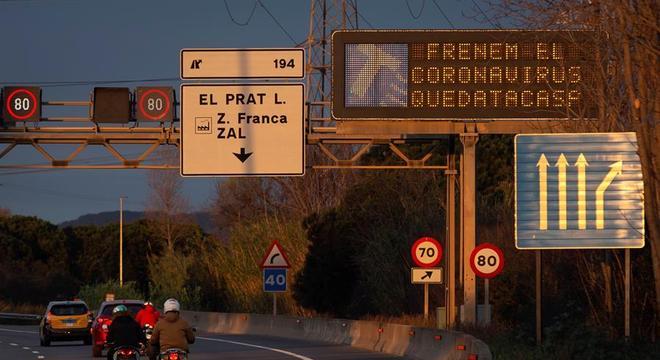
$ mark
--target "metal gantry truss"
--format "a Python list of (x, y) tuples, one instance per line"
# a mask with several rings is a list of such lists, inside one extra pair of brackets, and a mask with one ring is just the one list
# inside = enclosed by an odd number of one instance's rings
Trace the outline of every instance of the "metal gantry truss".
[[(124, 127), (93, 127), (30, 127), (7, 129), (0, 131), (0, 143), (6, 144), (0, 151), (0, 160), (20, 148), (31, 147), (38, 151), (47, 163), (41, 164), (7, 164), (0, 161), (0, 168), (39, 168), (98, 169), (178, 169), (178, 165), (173, 165), (165, 163), (151, 163), (150, 155), (161, 146), (179, 146), (178, 128), (170, 127), (130, 128)], [(115, 161), (109, 164), (107, 162), (96, 164), (75, 164), (79, 154), (90, 147), (103, 148)], [(66, 157), (58, 157), (48, 150), (45, 145), (73, 145), (77, 146)], [(121, 153), (115, 145), (141, 145), (147, 148), (135, 157), (129, 157)]]
[[(91, 101), (44, 101), (41, 106), (60, 107), (60, 106), (86, 108), (89, 114), (85, 117), (58, 116), (44, 117), (38, 123), (17, 123), (16, 127), (0, 129), (0, 144), (5, 144), (0, 150), (0, 168), (47, 169), (55, 168), (68, 169), (178, 169), (178, 165), (172, 164), (154, 156), (154, 152), (161, 146), (179, 146), (179, 131), (174, 122), (168, 124), (158, 123), (102, 124), (96, 124), (91, 121)], [(14, 163), (4, 161), (8, 155), (23, 148), (33, 148), (43, 156), (44, 162), (36, 164)], [(101, 161), (94, 159), (96, 163), (80, 164), (79, 155), (89, 148), (99, 148), (104, 150), (112, 161)], [(139, 145), (143, 150), (136, 156), (127, 156), (118, 149), (117, 145)], [(63, 157), (55, 155), (53, 149), (46, 146), (68, 151), (67, 155)]]

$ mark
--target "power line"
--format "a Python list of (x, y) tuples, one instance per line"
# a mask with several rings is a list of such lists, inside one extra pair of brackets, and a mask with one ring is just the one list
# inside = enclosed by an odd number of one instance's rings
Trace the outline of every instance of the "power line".
[(418, 14), (415, 16), (409, 2), (409, 0), (405, 0), (406, 5), (409, 12), (412, 17), (416, 20), (420, 18), (423, 12), (425, 5), (426, 0), (424, 0), (422, 1), (422, 5), (420, 9)]
[(255, 13), (257, 6), (257, 1), (255, 1), (252, 9), (250, 14), (247, 19), (243, 22), (240, 22), (235, 19), (229, 7), (227, 0), (224, 0), (224, 4), (228, 14), (230, 18), (233, 23), (239, 26), (248, 26)]
[(358, 14), (359, 18), (363, 20), (371, 29), (375, 29), (375, 28), (365, 17), (361, 12), (357, 11), (355, 12)]
[(44, 188), (35, 187), (31, 185), (30, 186), (1, 182), (0, 187), (9, 186), (7, 187), (12, 187), (14, 191), (18, 191), (45, 196), (51, 196), (64, 198), (69, 199), (76, 199), (89, 201), (109, 203), (110, 202), (116, 202), (118, 198), (100, 197), (86, 194), (82, 194), (70, 192), (66, 192), (53, 190)]
[(268, 9), (263, 3), (261, 0), (257, 0), (257, 2), (266, 12), (272, 19), (280, 28), (294, 44), (299, 44), (275, 17)]
[(180, 81), (180, 78), (149, 78), (147, 79), (133, 79), (111, 80), (91, 80), (69, 81), (44, 81), (46, 82), (30, 81), (15, 82), (9, 81), (0, 81), (1, 84), (24, 85), (36, 85), (42, 87), (55, 87), (74, 86), (97, 85), (112, 84), (135, 83), (158, 82)]
[(474, 4), (484, 17), (491, 25), (491, 26), (496, 27), (499, 29), (501, 29), (502, 28), (500, 24), (498, 23), (494, 23), (486, 14), (483, 10), (478, 4), (475, 0), (472, 0), (473, 5)]
[(449, 18), (435, 0), (431, 0), (442, 15), (452, 28), (452, 29), (456, 29), (456, 28)]

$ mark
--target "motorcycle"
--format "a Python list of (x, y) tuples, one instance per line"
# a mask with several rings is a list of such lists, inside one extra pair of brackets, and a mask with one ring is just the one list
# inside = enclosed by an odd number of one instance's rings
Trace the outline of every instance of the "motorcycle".
[(143, 328), (143, 331), (145, 335), (146, 340), (149, 341), (151, 338), (154, 330), (154, 326), (150, 324), (145, 324)]
[(159, 358), (161, 360), (188, 360), (188, 358), (187, 354), (184, 350), (176, 348), (172, 348), (160, 353)]
[(113, 360), (140, 360), (140, 349), (130, 346), (119, 346), (114, 349)]

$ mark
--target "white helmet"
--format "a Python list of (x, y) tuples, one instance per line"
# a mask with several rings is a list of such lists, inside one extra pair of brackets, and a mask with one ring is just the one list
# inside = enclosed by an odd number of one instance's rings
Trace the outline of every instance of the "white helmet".
[(171, 299), (166, 300), (164, 304), (164, 311), (165, 313), (173, 311), (179, 312), (180, 310), (180, 306), (179, 302), (175, 299), (173, 298), (169, 298)]

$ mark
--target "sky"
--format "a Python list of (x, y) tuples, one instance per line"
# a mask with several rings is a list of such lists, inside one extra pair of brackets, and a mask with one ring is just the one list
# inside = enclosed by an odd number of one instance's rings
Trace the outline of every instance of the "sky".
[[(309, 31), (310, 0), (179, 0), (111, 0), (0, 0), (0, 21), (3, 31), (0, 55), (0, 87), (25, 82), (43, 85), (42, 101), (63, 100), (87, 100), (94, 85), (64, 86), (46, 86), (48, 82), (55, 82), (154, 79), (173, 79), (156, 83), (137, 82), (111, 86), (126, 86), (132, 89), (137, 86), (159, 84), (179, 88), (179, 51), (183, 48), (243, 48), (292, 47), (304, 41)], [(23, 169), (0, 169), (0, 207), (9, 209), (13, 214), (37, 216), (55, 223), (74, 219), (84, 214), (118, 210), (120, 196), (125, 196), (124, 209), (138, 211), (143, 210), (149, 194), (146, 170), (67, 170), (31, 171)], [(360, 29), (463, 29), (488, 28), (492, 27), (474, 18), (479, 12), (473, 0), (357, 0)], [(195, 210), (205, 209), (214, 194), (214, 184), (223, 178), (184, 178), (184, 193)], [(19, 147), (0, 160), (0, 164), (31, 164), (43, 161), (42, 157), (30, 147)], [(90, 150), (81, 154), (80, 159), (108, 159), (107, 152)], [(44, 115), (77, 115), (75, 110), (52, 110), (44, 107)], [(136, 149), (119, 147), (128, 154)]]

